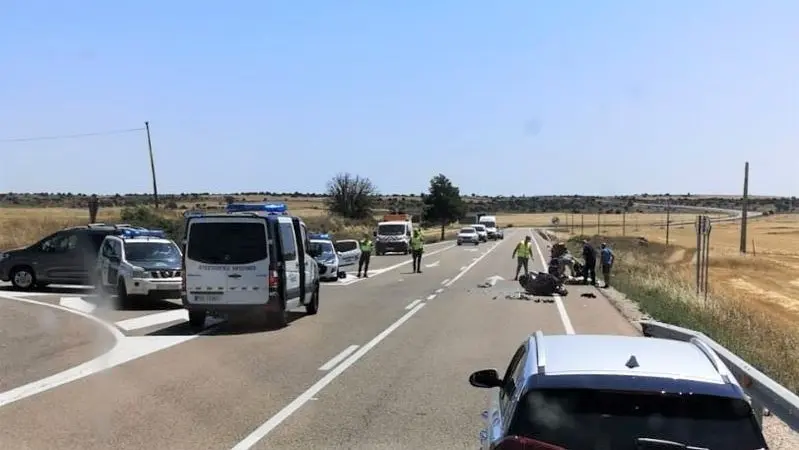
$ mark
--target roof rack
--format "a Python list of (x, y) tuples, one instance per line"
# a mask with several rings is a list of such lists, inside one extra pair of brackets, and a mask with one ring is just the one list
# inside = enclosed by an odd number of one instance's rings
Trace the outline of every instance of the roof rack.
[(537, 366), (537, 373), (540, 375), (544, 375), (546, 372), (546, 356), (544, 348), (543, 343), (544, 336), (542, 331), (539, 330), (534, 333), (535, 341), (536, 358)]
[(332, 236), (328, 233), (309, 233), (308, 235), (309, 239), (324, 240), (332, 240)]
[(721, 369), (726, 367), (718, 356), (707, 343), (696, 337), (692, 337), (688, 342), (700, 349), (710, 361), (725, 383), (731, 384), (730, 378), (726, 372)]

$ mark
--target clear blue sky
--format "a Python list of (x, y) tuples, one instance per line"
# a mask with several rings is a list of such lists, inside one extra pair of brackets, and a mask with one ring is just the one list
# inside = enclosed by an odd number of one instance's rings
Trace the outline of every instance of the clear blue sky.
[(302, 0), (212, 1), (4, 0), (0, 12), (0, 191), (143, 192), (150, 189), (146, 141), (142, 132), (88, 138), (21, 142), (7, 139), (135, 129), (150, 120), (161, 192), (322, 191), (328, 178), (341, 170), (370, 177), (384, 193), (422, 192), (437, 172), (448, 175), (465, 193), (510, 194), (740, 193), (744, 160), (752, 162), (751, 187), (754, 194), (798, 195), (799, 149), (799, 1), (683, 0), (642, 1), (508, 0), (490, 2), (473, 0), (391, 1)]

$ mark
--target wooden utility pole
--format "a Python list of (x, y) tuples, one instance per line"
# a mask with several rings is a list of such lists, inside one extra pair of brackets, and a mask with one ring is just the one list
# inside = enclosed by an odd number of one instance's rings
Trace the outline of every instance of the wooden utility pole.
[(149, 154), (151, 169), (153, 188), (153, 192), (155, 208), (158, 209), (159, 203), (158, 198), (158, 194), (156, 176), (156, 172), (155, 168), (153, 151), (152, 147), (150, 130), (148, 121), (145, 121), (145, 127), (146, 131)]
[(748, 211), (748, 185), (749, 165), (746, 161), (745, 166), (742, 207), (741, 225), (740, 238), (740, 252), (745, 255), (747, 251), (747, 241)]
[(669, 245), (670, 229), (670, 196), (668, 196), (666, 200), (666, 245)]

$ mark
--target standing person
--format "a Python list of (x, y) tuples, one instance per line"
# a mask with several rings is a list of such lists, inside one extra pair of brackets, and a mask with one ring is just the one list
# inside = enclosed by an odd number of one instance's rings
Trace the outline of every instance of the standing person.
[(587, 239), (583, 241), (583, 249), (582, 253), (585, 263), (583, 271), (584, 284), (588, 284), (589, 276), (591, 279), (591, 284), (595, 286), (597, 282), (596, 277), (596, 252), (595, 250)]
[(361, 278), (361, 272), (363, 268), (363, 277), (368, 278), (368, 272), (369, 264), (373, 246), (373, 242), (369, 236), (366, 233), (359, 242), (359, 246), (361, 251), (358, 267), (358, 272), (357, 277)]
[(520, 241), (514, 249), (512, 255), (512, 259), (517, 258), (517, 265), (514, 280), (518, 280), (520, 270), (523, 266), (526, 277), (529, 276), (529, 261), (532, 257), (532, 251), (531, 236), (527, 235), (523, 241)]
[(609, 247), (607, 247), (606, 243), (601, 243), (600, 257), (601, 269), (602, 271), (604, 284), (603, 288), (607, 288), (610, 287), (609, 280), (610, 282), (610, 274), (611, 270), (615, 257), (613, 253)]
[(421, 265), (422, 255), (424, 251), (424, 239), (422, 233), (420, 229), (416, 228), (413, 232), (413, 235), (411, 239), (411, 246), (413, 262), (413, 273), (422, 273), (421, 269)]

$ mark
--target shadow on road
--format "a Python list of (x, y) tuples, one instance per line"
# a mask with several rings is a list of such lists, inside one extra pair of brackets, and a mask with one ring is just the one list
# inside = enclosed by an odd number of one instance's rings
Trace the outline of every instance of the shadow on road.
[[(205, 336), (241, 335), (258, 333), (279, 331), (282, 328), (269, 327), (263, 321), (259, 321), (252, 318), (238, 316), (233, 316), (216, 325), (208, 325), (211, 319), (207, 319), (205, 328), (200, 330), (196, 328), (191, 327), (188, 322), (185, 322), (151, 332), (146, 335), (150, 336), (188, 336), (202, 333)], [(298, 319), (305, 316), (304, 312), (290, 311), (287, 314), (288, 327)]]

